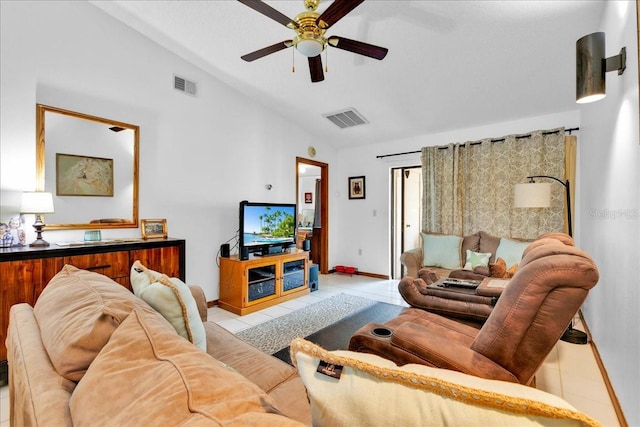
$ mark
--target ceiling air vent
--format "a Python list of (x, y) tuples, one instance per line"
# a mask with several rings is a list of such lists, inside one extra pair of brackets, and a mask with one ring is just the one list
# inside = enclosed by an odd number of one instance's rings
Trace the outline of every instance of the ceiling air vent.
[(174, 88), (185, 93), (196, 96), (197, 91), (197, 87), (196, 83), (176, 75), (174, 75)]
[(325, 117), (337, 126), (342, 129), (355, 126), (362, 125), (368, 123), (368, 120), (363, 117), (358, 111), (353, 108), (349, 108), (339, 112), (328, 114), (323, 114), (324, 118)]

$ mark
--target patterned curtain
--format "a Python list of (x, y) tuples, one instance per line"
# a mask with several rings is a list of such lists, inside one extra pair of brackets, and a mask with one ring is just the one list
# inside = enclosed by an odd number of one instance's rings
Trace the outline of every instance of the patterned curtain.
[(536, 182), (552, 182), (551, 208), (514, 208), (513, 203), (514, 185), (527, 182), (526, 176), (537, 175), (549, 175), (563, 180), (565, 176), (565, 141), (564, 128), (545, 131), (539, 130), (523, 136), (509, 135), (499, 139), (489, 139), (437, 147), (423, 147), (422, 152), (424, 203), (422, 229), (427, 232), (462, 235), (468, 235), (482, 230), (498, 236), (532, 239), (545, 232), (562, 231), (564, 227), (565, 187), (552, 180), (540, 179)]

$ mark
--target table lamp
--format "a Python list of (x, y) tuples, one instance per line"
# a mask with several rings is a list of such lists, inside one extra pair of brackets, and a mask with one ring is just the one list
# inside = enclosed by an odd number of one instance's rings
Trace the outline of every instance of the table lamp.
[(41, 215), (47, 213), (53, 213), (54, 210), (52, 194), (49, 192), (24, 192), (22, 196), (21, 213), (28, 214), (35, 214), (36, 216), (35, 222), (33, 226), (37, 233), (36, 240), (28, 245), (32, 247), (47, 247), (51, 244), (42, 239), (42, 230), (45, 226)]

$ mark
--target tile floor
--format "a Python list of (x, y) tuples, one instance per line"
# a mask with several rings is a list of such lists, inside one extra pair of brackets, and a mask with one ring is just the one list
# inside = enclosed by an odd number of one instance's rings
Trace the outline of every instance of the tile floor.
[[(538, 388), (562, 397), (575, 407), (601, 422), (605, 426), (620, 426), (601, 374), (598, 368), (590, 345), (573, 345), (561, 341), (551, 353), (537, 375), (537, 384)], [(244, 316), (239, 316), (216, 307), (209, 308), (209, 320), (217, 323), (234, 333), (314, 303), (338, 293), (346, 293), (398, 305), (407, 305), (397, 291), (397, 280), (383, 280), (359, 276), (333, 274), (319, 276), (319, 290), (308, 295)], [(0, 427), (9, 427), (9, 406), (8, 387), (1, 387), (0, 392)]]

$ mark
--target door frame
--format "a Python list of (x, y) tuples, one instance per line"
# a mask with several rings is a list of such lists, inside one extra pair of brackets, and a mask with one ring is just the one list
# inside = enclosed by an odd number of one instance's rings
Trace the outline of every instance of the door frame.
[(329, 242), (329, 200), (328, 196), (329, 184), (329, 164), (300, 157), (296, 157), (295, 171), (296, 181), (296, 200), (298, 200), (299, 190), (299, 178), (298, 169), (301, 164), (315, 166), (321, 168), (321, 197), (320, 201), (321, 205), (321, 213), (320, 244), (320, 257), (319, 272), (322, 274), (329, 274), (328, 250)]
[[(418, 165), (412, 166), (404, 166), (394, 167), (390, 169), (390, 187), (391, 191), (390, 198), (391, 207), (390, 212), (390, 278), (402, 278), (405, 274), (405, 269), (404, 265), (400, 264), (399, 277), (396, 277), (396, 256), (399, 258), (402, 252), (414, 248), (406, 248), (405, 235), (405, 229), (406, 225), (405, 216), (405, 178), (404, 180), (405, 171), (409, 171), (422, 168)], [(394, 178), (395, 172), (400, 172), (401, 177), (399, 190), (396, 188)], [(398, 234), (400, 240), (399, 244), (401, 253), (396, 255), (396, 251)], [(398, 218), (400, 219), (399, 230), (396, 227), (396, 222)], [(396, 194), (396, 190), (400, 191), (399, 198)]]

